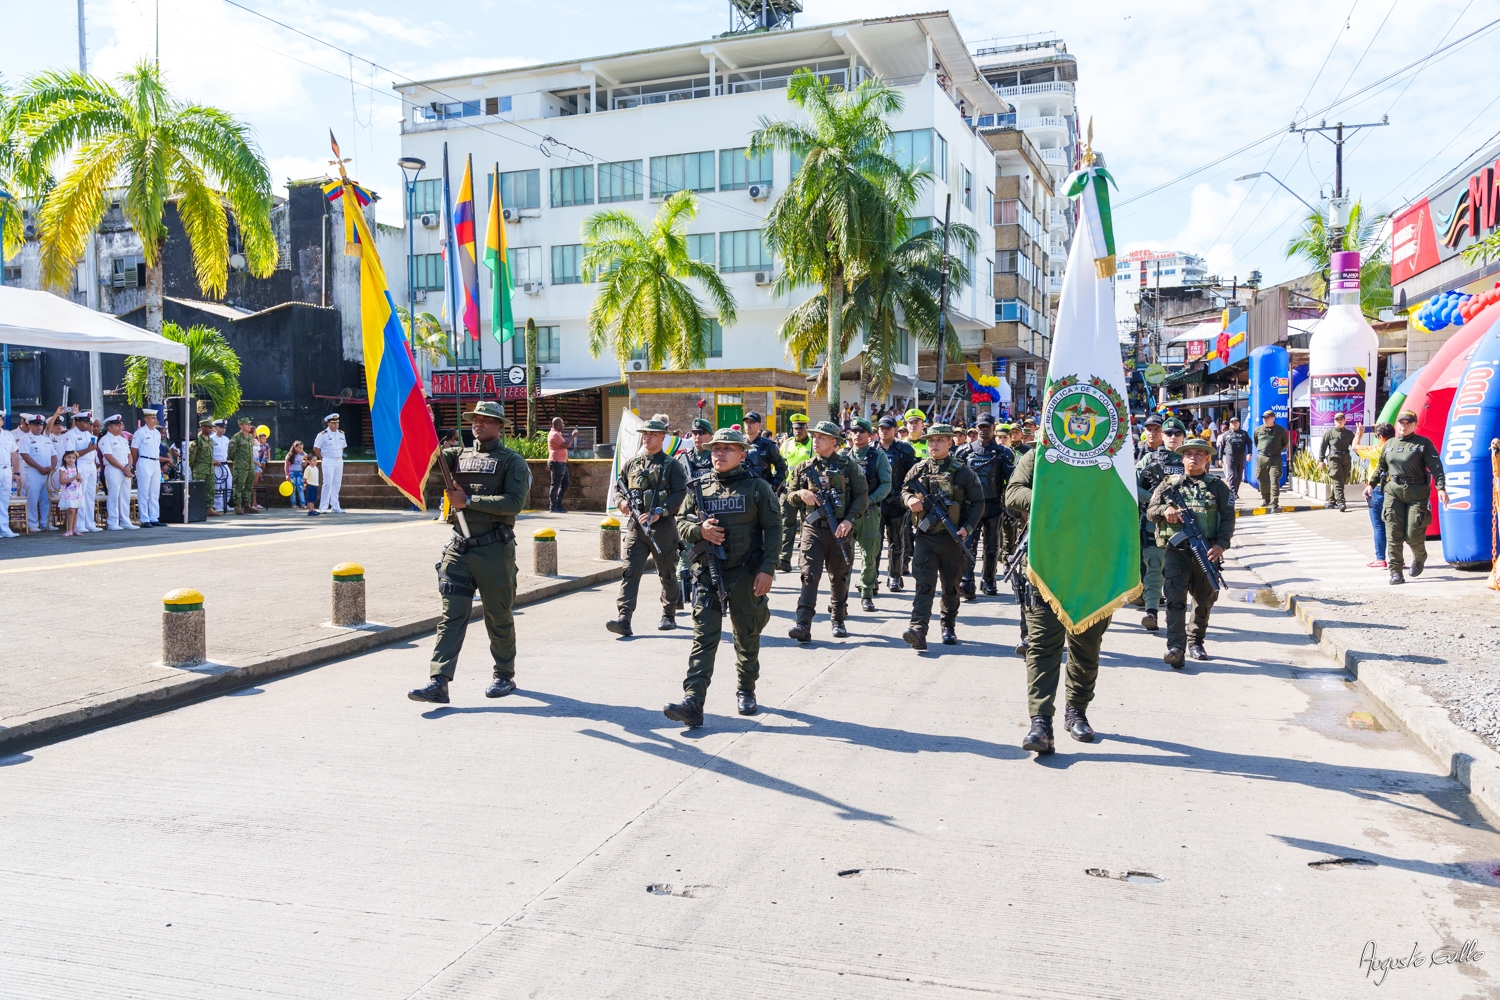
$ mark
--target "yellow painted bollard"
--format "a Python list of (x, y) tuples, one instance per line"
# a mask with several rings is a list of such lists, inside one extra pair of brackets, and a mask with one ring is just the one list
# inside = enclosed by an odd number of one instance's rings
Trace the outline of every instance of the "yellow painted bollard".
[(600, 522), (599, 559), (607, 561), (619, 561), (621, 557), (620, 523), (615, 517), (609, 517)]
[(364, 568), (357, 563), (347, 562), (335, 566), (332, 571), (332, 612), (331, 623), (336, 626), (357, 626), (366, 622), (366, 598)]
[(179, 589), (166, 594), (163, 599), (163, 619), (162, 623), (163, 649), (162, 661), (164, 665), (174, 667), (200, 663), (206, 660), (206, 615), (204, 609), (204, 597), (200, 592), (190, 589)]
[(537, 531), (534, 535), (533, 553), (534, 557), (534, 573), (538, 576), (558, 576), (557, 539), (555, 529), (545, 528)]

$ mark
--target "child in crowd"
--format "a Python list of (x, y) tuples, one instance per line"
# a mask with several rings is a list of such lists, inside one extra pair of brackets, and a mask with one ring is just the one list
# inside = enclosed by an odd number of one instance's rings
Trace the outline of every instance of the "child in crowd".
[(84, 503), (81, 474), (77, 467), (78, 452), (69, 450), (64, 453), (59, 474), (60, 485), (57, 503), (59, 510), (65, 511), (65, 530), (62, 537), (73, 537), (82, 534), (77, 529), (78, 512)]
[(320, 471), (317, 458), (313, 455), (305, 455), (303, 469), (304, 491), (308, 516), (320, 516), (317, 507), (319, 497), (320, 477)]
[(292, 444), (285, 458), (285, 478), (292, 484), (293, 490), (291, 502), (294, 508), (300, 508), (305, 506), (304, 492), (304, 468), (308, 458), (305, 452), (305, 446), (301, 440), (296, 440)]

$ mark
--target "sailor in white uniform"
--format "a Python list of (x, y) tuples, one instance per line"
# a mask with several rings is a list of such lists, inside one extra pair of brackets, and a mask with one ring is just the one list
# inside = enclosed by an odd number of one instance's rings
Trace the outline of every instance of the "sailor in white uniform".
[(105, 477), (107, 488), (107, 529), (112, 530), (135, 530), (138, 526), (130, 522), (129, 511), (130, 489), (131, 445), (123, 434), (123, 418), (119, 415), (110, 415), (105, 424), (106, 432), (99, 442), (99, 450), (105, 464)]
[(20, 473), (19, 445), (14, 435), (5, 427), (6, 415), (5, 410), (0, 410), (0, 538), (15, 538), (18, 534), (9, 528), (9, 506), (12, 495), (14, 478)]
[(158, 425), (158, 410), (149, 407), (143, 411), (144, 425), (135, 430), (130, 443), (133, 463), (135, 468), (138, 517), (141, 527), (161, 527), (159, 503), (162, 473), (160, 459), (162, 436)]
[(80, 474), (83, 502), (78, 515), (76, 525), (78, 532), (102, 531), (96, 521), (97, 492), (99, 473), (97, 438), (92, 429), (92, 412), (85, 411), (74, 415), (72, 428), (63, 435), (63, 448), (77, 453), (77, 468)]
[(21, 449), (22, 488), (26, 503), (28, 532), (43, 532), (53, 530), (50, 523), (51, 505), (47, 484), (48, 477), (58, 466), (58, 457), (52, 438), (44, 432), (43, 419), (40, 414), (31, 414), (28, 432)]
[(344, 513), (339, 501), (339, 497), (343, 468), (343, 454), (346, 447), (345, 435), (339, 430), (339, 414), (335, 412), (325, 416), (325, 429), (314, 439), (314, 450), (322, 466), (322, 487), (318, 511)]
[(230, 499), (232, 483), (232, 472), (228, 462), (229, 440), (227, 433), (227, 420), (222, 418), (214, 421), (213, 427), (214, 431), (212, 442), (213, 454), (213, 509), (223, 513), (226, 509)]

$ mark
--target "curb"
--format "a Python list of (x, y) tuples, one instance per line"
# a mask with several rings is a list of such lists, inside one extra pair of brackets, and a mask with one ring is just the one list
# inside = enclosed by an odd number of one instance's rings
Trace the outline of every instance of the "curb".
[(1311, 504), (1282, 505), (1276, 510), (1264, 507), (1246, 508), (1237, 508), (1236, 512), (1237, 516), (1258, 516), (1279, 513), (1293, 513), (1327, 509), (1322, 504), (1315, 505)]
[[(316, 640), (279, 656), (237, 667), (224, 666), (213, 673), (185, 672), (181, 680), (65, 711), (0, 730), (0, 757), (110, 726), (161, 713), (253, 684), (433, 632), (442, 619), (441, 614), (402, 621), (376, 630), (359, 629), (327, 640)], [(576, 577), (558, 580), (518, 594), (513, 607), (522, 607), (621, 578), (624, 565), (616, 564)], [(483, 606), (476, 601), (468, 621), (483, 619)]]
[(1350, 673), (1369, 695), (1440, 763), (1449, 767), (1449, 775), (1463, 785), (1491, 816), (1500, 817), (1500, 754), (1477, 736), (1453, 724), (1447, 711), (1437, 701), (1383, 662), (1387, 657), (1351, 649), (1339, 643), (1328, 631), (1328, 626), (1339, 623), (1319, 618), (1303, 603), (1316, 599), (1293, 594), (1284, 599), (1284, 610), (1297, 620), (1323, 651)]

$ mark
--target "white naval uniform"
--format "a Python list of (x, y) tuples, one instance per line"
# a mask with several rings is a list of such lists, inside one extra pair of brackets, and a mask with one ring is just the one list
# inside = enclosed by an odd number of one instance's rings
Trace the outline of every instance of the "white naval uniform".
[[(26, 504), (28, 531), (41, 532), (51, 530), (50, 519), (51, 505), (47, 485), (48, 472), (38, 471), (22, 461), (22, 488)], [(45, 470), (50, 465), (55, 465), (56, 451), (51, 436), (44, 434), (28, 434), (21, 451)]]
[(63, 435), (64, 448), (78, 453), (77, 468), (80, 474), (82, 503), (76, 522), (77, 530), (86, 532), (103, 530), (96, 523), (96, 507), (99, 472), (99, 458), (96, 452), (84, 453), (96, 439), (91, 432), (74, 427)]
[(212, 490), (213, 496), (213, 509), (223, 512), (226, 508), (231, 492), (232, 474), (228, 465), (229, 435), (219, 435), (215, 430), (212, 441), (212, 450), (214, 465)]
[(13, 484), (12, 459), (19, 449), (19, 445), (12, 433), (0, 426), (0, 537), (17, 537), (16, 533), (9, 529), (9, 506), (12, 495)]
[(139, 519), (141, 524), (153, 524), (159, 521), (160, 508), (159, 501), (161, 486), (161, 467), (159, 459), (162, 437), (160, 429), (141, 426), (133, 434), (131, 445), (138, 453), (136, 465), (136, 488)]
[[(105, 466), (105, 479), (107, 487), (107, 526), (108, 530), (135, 529), (129, 517), (130, 481), (125, 472), (106, 461)], [(106, 432), (99, 440), (101, 455), (113, 456), (125, 470), (130, 466), (130, 444), (122, 434), (117, 435)]]
[(314, 439), (314, 447), (320, 450), (322, 458), (322, 482), (318, 510), (324, 511), (344, 512), (339, 502), (339, 491), (342, 479), (343, 464), (343, 454), (346, 447), (346, 438), (342, 431), (333, 431), (326, 428)]

